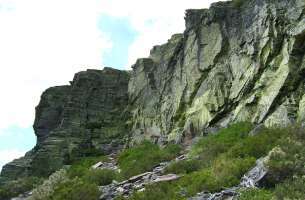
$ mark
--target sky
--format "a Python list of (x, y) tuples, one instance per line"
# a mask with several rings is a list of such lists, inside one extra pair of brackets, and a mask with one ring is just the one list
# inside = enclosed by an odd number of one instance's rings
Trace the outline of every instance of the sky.
[(39, 102), (40, 96), (43, 91), (51, 86), (68, 84), (76, 72), (90, 68), (101, 69), (105, 66), (128, 70), (137, 58), (147, 57), (151, 48), (155, 45), (165, 43), (172, 34), (184, 32), (184, 14), (186, 9), (193, 8), (208, 8), (211, 3), (218, 0), (132, 0), (13, 0), (0, 0), (0, 89), (1, 93), (0, 102), (0, 171), (4, 164), (23, 155), (35, 145), (36, 139), (32, 128), (35, 112), (35, 107)]

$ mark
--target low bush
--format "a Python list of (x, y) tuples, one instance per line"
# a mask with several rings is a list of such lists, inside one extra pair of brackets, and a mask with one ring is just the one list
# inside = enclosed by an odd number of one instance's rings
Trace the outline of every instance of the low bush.
[(166, 174), (170, 173), (179, 174), (187, 174), (192, 172), (197, 171), (202, 167), (202, 161), (198, 160), (184, 160), (176, 162), (175, 162), (171, 164), (166, 168), (164, 173)]
[(305, 176), (301, 176), (303, 177), (295, 177), (291, 179), (287, 180), (282, 184), (277, 185), (274, 192), (275, 195), (278, 200), (291, 199), (305, 199)]
[(240, 122), (232, 125), (227, 128), (223, 129), (220, 130), (217, 134), (208, 136), (201, 139), (192, 149), (191, 155), (195, 157), (200, 157), (198, 158), (204, 160), (207, 165), (209, 164), (219, 155), (226, 152), (233, 146), (243, 139), (247, 137), (253, 126), (251, 123), (244, 122)]
[(290, 129), (286, 129), (288, 134), (287, 133), (287, 137), (283, 137), (283, 138), (279, 140), (277, 148), (274, 148), (270, 153), (270, 158), (267, 164), (269, 171), (268, 175), (266, 179), (267, 184), (272, 187), (277, 184), (283, 182), (287, 179), (297, 176), (301, 177), (305, 175), (305, 134), (304, 129), (296, 127), (291, 127)]
[(96, 184), (86, 182), (79, 178), (75, 178), (62, 183), (61, 183), (57, 186), (51, 198), (51, 200), (98, 200), (99, 196), (99, 192), (98, 188)]
[(32, 195), (28, 200), (49, 200), (52, 195), (53, 195), (54, 191), (59, 184), (66, 182), (69, 180), (65, 169), (61, 169), (61, 170), (54, 172), (48, 179), (43, 182), (43, 184), (34, 189)]
[(76, 177), (80, 178), (84, 181), (89, 183), (93, 183), (101, 186), (109, 184), (117, 177), (117, 173), (115, 171), (106, 169), (92, 169), (91, 166), (92, 166), (98, 162), (103, 161), (107, 161), (107, 157), (101, 156), (99, 157), (91, 157), (85, 158), (79, 161), (74, 163), (68, 170), (68, 175), (70, 179), (76, 178)]
[[(183, 200), (185, 199), (182, 194), (183, 192), (178, 190), (176, 191), (173, 184), (169, 183), (161, 183), (159, 184), (155, 184), (147, 186), (145, 191), (144, 192), (140, 192), (134, 193), (134, 195), (130, 198), (128, 199), (133, 200)], [(124, 200), (124, 198), (119, 198), (115, 200)]]
[(87, 173), (91, 166), (95, 164), (100, 161), (107, 161), (107, 157), (105, 156), (100, 156), (98, 157), (90, 157), (84, 158), (80, 160), (73, 163), (72, 164), (68, 171), (68, 176), (71, 178), (77, 177), (81, 177), (85, 175)]
[(93, 183), (98, 185), (101, 186), (110, 184), (117, 176), (116, 172), (114, 170), (104, 169), (90, 169), (92, 170), (88, 170), (86, 174), (83, 177), (84, 180), (89, 183)]
[(264, 128), (256, 135), (247, 137), (237, 142), (232, 146), (228, 152), (229, 156), (232, 157), (252, 157), (259, 158), (264, 156), (278, 144), (281, 138), (284, 138), (287, 134), (287, 130), (278, 128)]
[(147, 141), (146, 141), (141, 144), (137, 146), (127, 149), (120, 154), (118, 158), (118, 162), (121, 172), (122, 178), (128, 178), (135, 175), (151, 170), (155, 166), (161, 162), (166, 160), (170, 160), (177, 156), (181, 150), (179, 146), (175, 145), (170, 145), (163, 149), (158, 146)]
[(3, 200), (10, 199), (10, 198), (18, 196), (20, 194), (31, 191), (33, 188), (40, 184), (41, 184), (42, 180), (41, 178), (33, 177), (27, 177), (25, 178), (21, 178), (15, 181), (12, 181), (1, 187), (0, 188), (0, 199)]
[(273, 199), (273, 193), (271, 191), (263, 189), (245, 189), (247, 190), (242, 190), (238, 199), (241, 200), (269, 200)]

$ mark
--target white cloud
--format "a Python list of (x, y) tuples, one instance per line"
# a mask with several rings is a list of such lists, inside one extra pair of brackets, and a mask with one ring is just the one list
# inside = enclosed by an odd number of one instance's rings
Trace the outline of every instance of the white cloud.
[(25, 153), (26, 152), (14, 149), (10, 149), (8, 150), (0, 150), (0, 172), (1, 170), (3, 165), (11, 161), (24, 155)]
[(155, 45), (165, 43), (169, 39), (172, 34), (178, 33), (182, 33), (184, 29), (184, 13), (186, 9), (197, 8), (197, 9), (209, 7), (211, 3), (219, 1), (220, 0), (192, 0), (184, 1), (170, 0), (166, 1), (162, 0), (131, 0), (127, 1), (115, 0), (105, 0), (102, 7), (105, 14), (112, 16), (129, 18), (132, 26), (137, 30), (139, 34), (134, 43), (130, 47), (128, 52), (129, 56), (128, 68), (135, 62), (137, 58), (143, 57), (147, 57), (151, 48)]
[(172, 33), (182, 32), (184, 28), (184, 11), (188, 8), (205, 8), (217, 0), (190, 0), (186, 1), (140, 0), (132, 0), (126, 1), (116, 0), (22, 0), (0, 0), (0, 68), (1, 72), (0, 79), (0, 89), (1, 93), (0, 104), (0, 130), (12, 125), (27, 127), (33, 123), (34, 115), (34, 108), (37, 104), (42, 91), (48, 87), (68, 83), (72, 78), (75, 72), (92, 67), (102, 67), (102, 54), (112, 46), (106, 34), (101, 33), (97, 25), (100, 15), (104, 14), (115, 17), (123, 17), (129, 20), (134, 29), (139, 33), (135, 41), (130, 47), (128, 52), (129, 58), (128, 66), (134, 63), (136, 58), (148, 56), (149, 51), (153, 45), (165, 43)]
[[(104, 14), (115, 17), (123, 17), (130, 21), (131, 25), (138, 33), (136, 40), (129, 48), (129, 66), (135, 62), (136, 58), (147, 57), (152, 46), (166, 42), (172, 34), (182, 32), (184, 28), (184, 10), (190, 8), (207, 8), (210, 3), (218, 0), (190, 0), (186, 1), (168, 0), (158, 0), (70, 0), (0, 0), (0, 89), (1, 93), (0, 102), (0, 134), (4, 134), (7, 127), (11, 126), (28, 127), (34, 122), (34, 108), (38, 103), (42, 91), (51, 86), (65, 84), (73, 78), (74, 73), (87, 68), (102, 66), (102, 54), (111, 48), (111, 42), (105, 34), (100, 32), (97, 25), (100, 15)], [(4, 163), (24, 154), (19, 150), (0, 151), (0, 162)]]
[(0, 130), (11, 125), (18, 125), (23, 127), (27, 127), (33, 123), (34, 113), (34, 108), (37, 104), (42, 91), (48, 87), (56, 85), (67, 84), (73, 77), (74, 73), (81, 70), (92, 67), (101, 67), (102, 63), (102, 53), (111, 47), (111, 43), (106, 35), (102, 35), (97, 26), (99, 15), (98, 1), (94, 0), (17, 0), (0, 0), (0, 68), (1, 72), (0, 79), (0, 89), (1, 93), (0, 104)]

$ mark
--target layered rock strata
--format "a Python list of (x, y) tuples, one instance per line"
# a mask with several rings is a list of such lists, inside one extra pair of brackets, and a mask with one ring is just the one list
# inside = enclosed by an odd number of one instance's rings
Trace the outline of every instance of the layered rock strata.
[(89, 70), (77, 73), (69, 86), (62, 86), (49, 88), (42, 94), (40, 103), (36, 108), (36, 116), (34, 126), (35, 133), (37, 137), (37, 143), (35, 147), (22, 158), (16, 160), (4, 166), (1, 175), (1, 181), (14, 179), (28, 175), (37, 176), (47, 176), (64, 165), (83, 157), (102, 153), (107, 154), (122, 148), (124, 144), (124, 140), (129, 133), (126, 121), (129, 113), (124, 111), (128, 103), (127, 87), (129, 79), (128, 72), (118, 70), (110, 68), (105, 68), (102, 70)]

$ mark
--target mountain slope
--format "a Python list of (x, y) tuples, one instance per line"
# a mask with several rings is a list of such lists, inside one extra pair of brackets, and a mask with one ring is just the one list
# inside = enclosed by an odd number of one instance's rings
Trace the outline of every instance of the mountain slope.
[(23, 157), (8, 164), (2, 170), (0, 180), (5, 182), (28, 176), (46, 176), (75, 160), (93, 155), (108, 154), (129, 145), (140, 143), (144, 140), (150, 140), (161, 145), (173, 141), (180, 143), (187, 142), (194, 137), (210, 133), (233, 122), (244, 121), (271, 126), (284, 126), (305, 120), (305, 83), (303, 78), (305, 71), (305, 0), (247, 0), (241, 1), (235, 0), (231, 2), (221, 2), (213, 4), (210, 9), (186, 10), (186, 31), (182, 34), (175, 34), (166, 44), (152, 48), (149, 58), (138, 59), (131, 72), (123, 71), (108, 68), (77, 73), (70, 86), (61, 86), (48, 89), (42, 96), (36, 111), (34, 127), (37, 138), (37, 146)]

